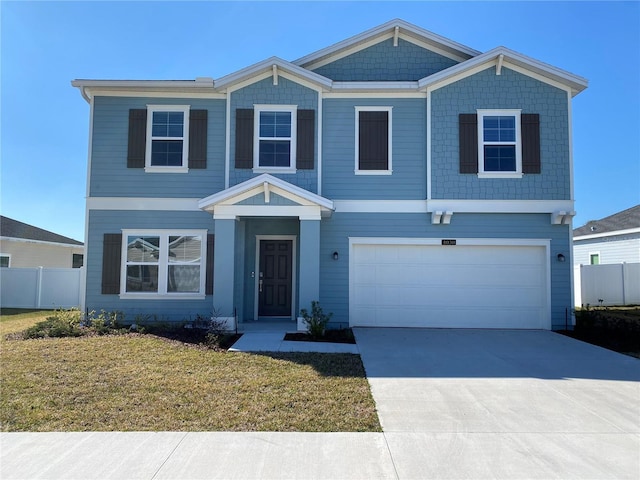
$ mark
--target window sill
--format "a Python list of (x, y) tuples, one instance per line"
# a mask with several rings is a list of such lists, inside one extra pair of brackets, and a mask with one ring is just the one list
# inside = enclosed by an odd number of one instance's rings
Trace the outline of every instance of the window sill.
[(284, 167), (253, 167), (253, 173), (265, 173), (274, 174), (272, 173), (281, 174), (296, 174), (296, 168)]
[(150, 166), (145, 166), (145, 173), (188, 173), (188, 167), (170, 167)]
[(127, 300), (202, 300), (206, 299), (206, 295), (202, 294), (194, 294), (190, 293), (186, 294), (166, 294), (144, 293), (134, 294), (136, 293), (121, 293), (119, 296), (120, 299)]
[(482, 173), (478, 173), (478, 178), (490, 178), (515, 179), (519, 179), (523, 177), (523, 173), (509, 172), (484, 172)]
[(375, 176), (388, 175), (392, 175), (392, 170), (354, 170), (355, 175), (368, 175)]

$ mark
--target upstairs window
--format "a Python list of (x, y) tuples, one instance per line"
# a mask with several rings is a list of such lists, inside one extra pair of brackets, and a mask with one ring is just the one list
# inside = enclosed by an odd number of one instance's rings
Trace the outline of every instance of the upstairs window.
[(187, 170), (188, 147), (189, 139), (185, 132), (189, 132), (189, 106), (181, 106), (164, 105), (160, 106), (148, 106), (147, 123), (147, 138), (145, 171), (177, 170)]
[(476, 174), (481, 178), (521, 178), (526, 174), (540, 174), (542, 171), (540, 143), (540, 115), (535, 113), (525, 113), (515, 109), (511, 110), (479, 110), (475, 113), (459, 113), (459, 149), (460, 159), (459, 170), (461, 174)]
[(355, 175), (390, 175), (392, 171), (392, 107), (371, 107), (356, 107), (355, 158)]
[(262, 105), (255, 105), (254, 125), (254, 170), (286, 173), (296, 170), (296, 106)]
[(521, 176), (522, 172), (520, 124), (520, 110), (478, 110), (478, 132), (479, 144), (478, 148), (479, 158), (479, 176)]
[(10, 255), (6, 254), (0, 254), (0, 268), (6, 268), (10, 267)]

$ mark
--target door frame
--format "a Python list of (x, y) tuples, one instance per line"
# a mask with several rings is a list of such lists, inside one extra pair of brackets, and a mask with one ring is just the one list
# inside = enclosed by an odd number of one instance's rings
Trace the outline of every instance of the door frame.
[(256, 250), (254, 270), (254, 321), (258, 321), (259, 301), (259, 282), (260, 260), (260, 246), (261, 240), (288, 240), (292, 241), (292, 262), (291, 297), (290, 318), (295, 321), (296, 317), (294, 307), (296, 302), (297, 270), (297, 235), (256, 235)]

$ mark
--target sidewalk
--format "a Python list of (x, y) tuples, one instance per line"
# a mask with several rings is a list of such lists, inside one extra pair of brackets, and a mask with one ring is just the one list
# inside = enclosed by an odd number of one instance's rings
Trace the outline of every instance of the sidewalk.
[(142, 479), (147, 480), (178, 479), (397, 479), (391, 457), (382, 433), (304, 433), (258, 432), (245, 433), (227, 432), (141, 432), (61, 433), (0, 433), (0, 476), (3, 480), (24, 479), (72, 480), (115, 479)]

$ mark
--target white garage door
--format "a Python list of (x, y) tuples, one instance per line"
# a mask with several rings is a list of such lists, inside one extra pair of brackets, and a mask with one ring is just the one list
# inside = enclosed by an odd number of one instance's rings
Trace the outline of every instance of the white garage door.
[(445, 246), (437, 245), (359, 244), (353, 243), (350, 264), (350, 326), (470, 328), (550, 328), (546, 266), (546, 250), (544, 246), (493, 246), (465, 245)]

